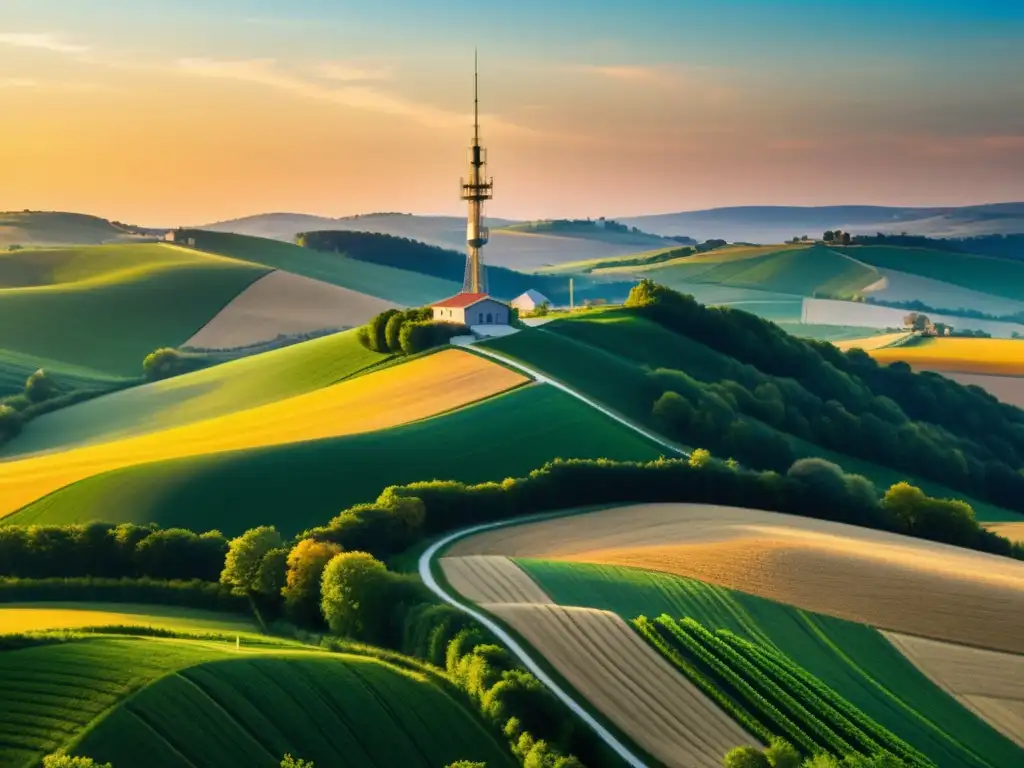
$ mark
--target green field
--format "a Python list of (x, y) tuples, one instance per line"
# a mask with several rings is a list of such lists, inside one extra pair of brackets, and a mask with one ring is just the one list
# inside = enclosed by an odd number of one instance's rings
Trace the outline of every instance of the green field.
[[(234, 648), (234, 643), (96, 635), (0, 653), (0, 764), (14, 768), (35, 766), (40, 756), (61, 747), (121, 766), (150, 765), (200, 768), (232, 765), (277, 766), (286, 751), (326, 765), (388, 766), (407, 765), (433, 768), (458, 759), (486, 760), (489, 765), (510, 766), (510, 759), (476, 718), (436, 682), (422, 674), (367, 657), (321, 653), (288, 645)], [(436, 739), (436, 727), (444, 728), (445, 739)]]
[(258, 657), (206, 663), (166, 676), (114, 710), (78, 744), (78, 751), (119, 767), (144, 764), (158, 768), (198, 768), (237, 765), (276, 768), (285, 752), (314, 761), (317, 766), (343, 765), (358, 768), (388, 768), (395, 766), (437, 768), (460, 759), (486, 761), (488, 766), (512, 766), (512, 761), (482, 724), (448, 693), (425, 677), (376, 660), (352, 656), (309, 656), (288, 658)]
[(354, 331), (347, 331), (230, 362), (189, 374), (119, 392), (45, 415), (29, 423), (21, 435), (0, 449), (0, 458), (117, 439), (175, 427), (255, 407), (325, 387), (385, 359), (384, 355), (369, 351), (358, 342)]
[(630, 568), (526, 559), (516, 560), (555, 602), (613, 611), (629, 621), (639, 615), (653, 617), (665, 614), (679, 618), (689, 616), (711, 630), (726, 629), (743, 638), (778, 649), (881, 725), (901, 737), (940, 766), (986, 766), (994, 768), (1019, 764), (1024, 758), (1024, 752), (965, 709), (922, 674), (879, 633), (871, 627), (805, 611), (765, 599), (681, 577)]
[(18, 212), (0, 212), (0, 247), (15, 245), (25, 246), (34, 245), (86, 244), (98, 244), (115, 239), (131, 237), (105, 219), (88, 215), (62, 212), (22, 211)]
[(290, 272), (346, 288), (407, 306), (421, 306), (459, 292), (460, 285), (452, 281), (304, 248), (290, 243), (249, 236), (198, 230), (187, 230), (186, 236), (195, 238), (197, 247), (206, 251)]
[(157, 347), (182, 345), (222, 308), (268, 270), (263, 267), (162, 244), (135, 244), (53, 249), (27, 250), (0, 254), (0, 349), (45, 358), (115, 376), (134, 376), (141, 373), (142, 358)]
[(823, 325), (781, 321), (777, 323), (781, 328), (791, 335), (802, 338), (832, 342), (865, 339), (884, 334), (885, 329), (858, 326)]
[(623, 460), (651, 460), (663, 452), (640, 436), (553, 387), (534, 384), (450, 413), (391, 429), (357, 435), (144, 464), (88, 478), (45, 497), (3, 520), (4, 525), (61, 524), (99, 519), (114, 522), (155, 522), (164, 527), (180, 526), (196, 530), (218, 529), (228, 535), (236, 535), (256, 524), (274, 524), (286, 535), (324, 524), (350, 504), (374, 500), (387, 485), (434, 479), (453, 479), (476, 483), (522, 475), (555, 458), (607, 458)]
[(929, 249), (888, 246), (850, 246), (836, 250), (877, 268), (888, 269), (919, 275), (995, 296), (1019, 300), (1024, 293), (1024, 262), (1010, 259), (1002, 259)]
[(0, 398), (11, 395), (22, 394), (27, 378), (37, 370), (43, 369), (50, 373), (62, 391), (83, 390), (89, 389), (96, 390), (118, 385), (126, 382), (125, 378), (109, 374), (82, 366), (78, 366), (9, 350), (0, 349)]

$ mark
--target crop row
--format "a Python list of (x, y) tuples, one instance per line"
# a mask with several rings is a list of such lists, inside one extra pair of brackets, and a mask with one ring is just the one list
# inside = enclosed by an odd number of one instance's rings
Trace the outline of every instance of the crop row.
[(713, 699), (718, 703), (727, 702), (726, 711), (758, 738), (767, 742), (766, 733), (787, 739), (807, 755), (824, 751), (840, 756), (856, 752), (871, 755), (887, 752), (898, 756), (912, 766), (923, 768), (934, 765), (924, 755), (874, 721), (779, 651), (744, 640), (726, 630), (713, 633), (695, 620), (688, 618), (677, 621), (665, 614), (653, 621), (640, 617), (634, 623), (639, 632), (680, 671), (704, 691), (714, 690)]
[(849, 739), (859, 744), (861, 752), (872, 754), (885, 750), (916, 766), (927, 766), (931, 764), (927, 757), (908, 743), (866, 715), (831, 688), (799, 666), (784, 654), (774, 648), (762, 647), (738, 637), (727, 630), (719, 630), (717, 634), (743, 654), (765, 674), (771, 676), (801, 701), (816, 702), (816, 708), (827, 715), (829, 723), (842, 729)]

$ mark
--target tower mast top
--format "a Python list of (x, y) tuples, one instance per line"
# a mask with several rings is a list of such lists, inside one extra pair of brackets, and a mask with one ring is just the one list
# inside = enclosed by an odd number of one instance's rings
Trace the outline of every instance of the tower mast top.
[(474, 50), (474, 143), (479, 145), (479, 111), (478, 88), (478, 55), (476, 47)]

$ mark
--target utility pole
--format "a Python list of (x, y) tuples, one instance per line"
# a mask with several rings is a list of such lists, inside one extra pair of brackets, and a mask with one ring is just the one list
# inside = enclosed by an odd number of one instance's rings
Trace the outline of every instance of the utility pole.
[(574, 285), (573, 278), (569, 277), (569, 286), (570, 308), (570, 312), (574, 311)]

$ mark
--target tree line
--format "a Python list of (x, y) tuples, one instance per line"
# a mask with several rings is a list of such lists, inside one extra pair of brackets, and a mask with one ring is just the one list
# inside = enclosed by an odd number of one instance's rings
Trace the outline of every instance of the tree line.
[(448, 343), (452, 337), (471, 333), (465, 324), (433, 320), (433, 310), (429, 307), (402, 310), (390, 309), (376, 315), (368, 323), (357, 330), (357, 338), (364, 347), (372, 351), (387, 354), (413, 355)]
[(957, 238), (936, 238), (918, 235), (878, 233), (874, 235), (856, 235), (852, 237), (852, 244), (870, 246), (892, 246), (927, 249), (1015, 260), (1024, 259), (1024, 233), (1004, 235), (1000, 234), (972, 236)]
[(731, 426), (728, 410), (743, 413), (775, 429), (849, 455), (861, 457), (939, 482), (968, 494), (1017, 511), (1024, 510), (1024, 412), (979, 389), (964, 387), (936, 373), (914, 373), (905, 362), (881, 366), (861, 349), (842, 352), (831, 344), (794, 338), (769, 321), (728, 307), (705, 307), (691, 297), (644, 279), (633, 288), (626, 307), (672, 331), (684, 335), (734, 359), (718, 383), (699, 382), (680, 371), (654, 373), (665, 388), (687, 398), (692, 406), (706, 402), (722, 413), (698, 417)]

